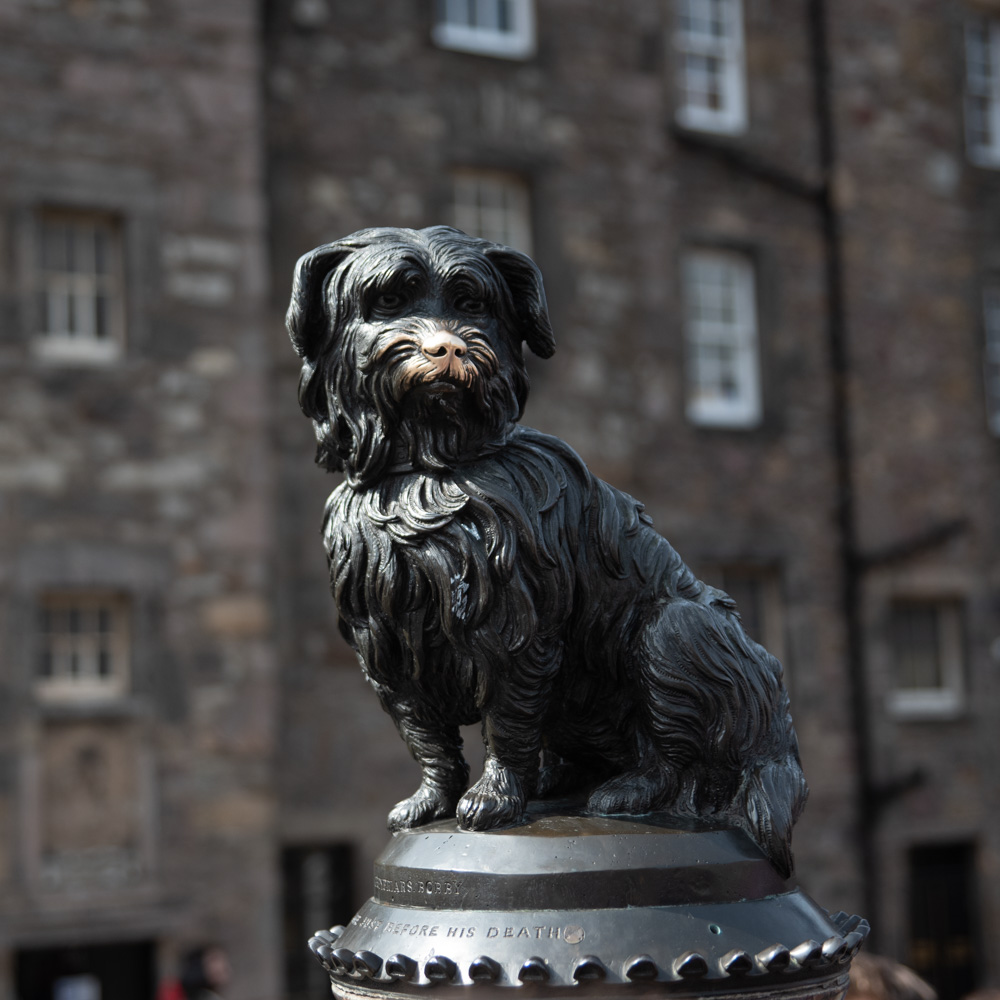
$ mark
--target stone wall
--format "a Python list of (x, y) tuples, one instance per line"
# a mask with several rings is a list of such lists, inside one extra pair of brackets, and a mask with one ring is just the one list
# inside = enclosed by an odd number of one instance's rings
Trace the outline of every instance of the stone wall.
[[(996, 779), (999, 461), (983, 410), (981, 289), (998, 271), (997, 172), (968, 164), (962, 130), (963, 10), (947, 0), (898, 5), (850, 0), (828, 5), (837, 168), (825, 179), (819, 147), (808, 5), (785, 0), (745, 3), (749, 129), (731, 137), (677, 127), (673, 7), (658, 1), (538, 0), (538, 52), (523, 62), (445, 50), (432, 43), (432, 4), (401, 0), (196, 3), (192, 0), (14, 0), (0, 8), (0, 628), (0, 998), (11, 995), (19, 950), (84, 942), (156, 941), (162, 974), (187, 945), (222, 940), (237, 971), (232, 995), (259, 1000), (282, 996), (281, 850), (351, 845), (354, 904), (367, 896), (388, 809), (415, 786), (419, 774), (338, 634), (318, 535), (324, 499), (337, 480), (312, 466), (313, 432), (296, 405), (297, 362), (281, 326), (294, 263), (301, 252), (362, 227), (452, 222), (452, 171), (488, 167), (522, 179), (531, 197), (533, 254), (544, 272), (558, 348), (553, 361), (529, 360), (533, 389), (524, 422), (566, 438), (601, 477), (639, 497), (681, 554), (713, 583), (745, 571), (767, 582), (761, 628), (785, 663), (811, 798), (794, 840), (800, 881), (827, 907), (863, 910), (857, 848), (857, 775), (842, 591), (845, 569), (835, 503), (838, 486), (821, 185), (829, 179), (842, 235), (850, 442), (874, 770), (884, 804), (876, 832), (880, 948), (907, 958), (910, 849), (935, 844), (974, 844), (980, 926), (986, 941), (1000, 921)], [(681, 259), (696, 247), (738, 251), (754, 266), (763, 393), (761, 422), (746, 429), (696, 427), (687, 418)], [(64, 364), (38, 357), (35, 274), (41, 221), (57, 212), (99, 212), (118, 232), (124, 256), (124, 354), (112, 364)], [(113, 593), (128, 606), (130, 667), (126, 697), (63, 704), (40, 696), (38, 609), (48, 593)], [(947, 600), (961, 607), (965, 653), (962, 708), (946, 717), (906, 719), (893, 710), (892, 608), (899, 599)], [(984, 951), (981, 981), (1000, 976)]]
[[(5, 655), (0, 797), (4, 847), (0, 875), (0, 937), (3, 949), (155, 939), (166, 972), (182, 948), (218, 939), (231, 948), (241, 997), (274, 997), (280, 988), (278, 883), (274, 860), (277, 663), (274, 638), (272, 465), (264, 311), (267, 303), (257, 19), (247, 3), (58, 2), (6, 3), (0, 13), (3, 156), (0, 166), (0, 363), (4, 369), (0, 408), (0, 529)], [(126, 293), (123, 356), (113, 364), (74, 365), (38, 360), (35, 276), (40, 218), (46, 211), (97, 212), (114, 221), (123, 243)], [(38, 605), (49, 591), (112, 590), (127, 602), (131, 643), (128, 694), (118, 699), (50, 702), (37, 698)]]

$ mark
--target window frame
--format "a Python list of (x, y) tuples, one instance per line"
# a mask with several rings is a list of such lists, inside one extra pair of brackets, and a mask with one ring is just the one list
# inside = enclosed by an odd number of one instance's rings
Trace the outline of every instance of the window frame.
[[(33, 221), (33, 250), (31, 263), (33, 312), (32, 346), (35, 356), (42, 361), (61, 364), (104, 365), (116, 362), (124, 355), (126, 315), (125, 291), (124, 230), (121, 219), (116, 213), (48, 206), (35, 210)], [(103, 274), (95, 268), (85, 271), (60, 270), (46, 267), (44, 256), (49, 227), (65, 226), (78, 235), (89, 228), (92, 236), (102, 231), (106, 239), (107, 269)], [(47, 331), (46, 315), (55, 297), (95, 303), (102, 293), (107, 303), (107, 336), (100, 336), (95, 332)]]
[[(748, 104), (748, 83), (746, 67), (745, 16), (742, 0), (683, 0), (676, 12), (673, 39), (677, 101), (675, 116), (677, 123), (688, 129), (723, 134), (739, 134), (745, 132), (749, 125)], [(691, 102), (687, 95), (695, 93), (688, 80), (688, 56), (703, 59), (718, 59), (721, 65), (720, 108), (713, 108)], [(719, 39), (685, 28), (683, 22), (685, 15), (682, 6), (696, 4), (723, 4), (730, 12), (727, 19), (731, 34), (729, 38)]]
[[(699, 246), (686, 249), (681, 259), (683, 314), (685, 414), (691, 424), (709, 428), (750, 430), (759, 426), (763, 419), (762, 363), (756, 263), (750, 254), (740, 250), (718, 247)], [(697, 279), (696, 270), (706, 264), (713, 267), (726, 266), (733, 277), (734, 321), (730, 323), (717, 322), (713, 330), (711, 321), (694, 316), (697, 285), (706, 283)], [(736, 399), (728, 399), (699, 394), (707, 384), (698, 368), (700, 363), (696, 349), (704, 348), (714, 338), (718, 348), (727, 337), (731, 338), (736, 378), (741, 391)]]
[[(975, 165), (990, 168), (1000, 168), (1000, 21), (989, 18), (974, 18), (965, 23), (963, 35), (964, 51), (963, 101), (967, 158)], [(973, 35), (981, 33), (985, 36), (981, 40), (985, 45), (991, 71), (989, 77), (978, 78), (973, 72), (974, 61), (971, 57)], [(989, 141), (983, 142), (975, 133), (975, 102), (985, 102), (985, 127), (989, 134)]]
[[(455, 227), (469, 234), (512, 247), (530, 256), (533, 251), (533, 224), (530, 188), (526, 181), (515, 173), (495, 170), (461, 167), (452, 170), (452, 189), (451, 214)], [(491, 188), (502, 193), (503, 200), (507, 202), (499, 207), (483, 205), (482, 192)], [(504, 216), (504, 221), (497, 225), (483, 225), (483, 218), (487, 213)], [(477, 190), (476, 196), (468, 199), (462, 197), (462, 190), (471, 190), (475, 186)]]
[[(432, 37), (435, 44), (445, 49), (515, 60), (524, 60), (534, 55), (536, 48), (536, 34), (534, 0), (437, 0)], [(469, 24), (468, 19), (455, 16), (460, 7), (468, 8), (469, 3), (475, 3), (478, 14), (491, 7), (498, 11), (501, 3), (509, 4), (512, 23), (510, 30)]]
[(982, 295), (983, 341), (982, 347), (984, 400), (986, 409), (987, 425), (991, 434), (1000, 437), (1000, 283), (995, 282), (984, 287)]
[[(887, 707), (891, 714), (901, 720), (917, 720), (950, 719), (961, 715), (966, 707), (966, 651), (964, 613), (964, 603), (960, 598), (952, 596), (911, 596), (903, 594), (895, 596), (889, 604), (889, 639), (891, 674), (891, 687), (887, 695)], [(907, 606), (919, 606), (934, 610), (939, 659), (937, 665), (941, 680), (939, 686), (904, 688), (899, 686), (899, 670), (900, 650), (895, 636), (897, 610)]]
[[(39, 700), (48, 704), (105, 702), (125, 698), (131, 688), (131, 619), (132, 603), (129, 596), (118, 590), (81, 588), (64, 589), (50, 588), (39, 594), (36, 603), (36, 652), (33, 675), (34, 690)], [(112, 625), (106, 632), (110, 637), (105, 647), (99, 639), (103, 633), (100, 628), (79, 631), (44, 629), (45, 615), (81, 612), (92, 615), (102, 610), (110, 611)], [(64, 670), (44, 672), (42, 668), (43, 656), (56, 654), (62, 660), (68, 655), (84, 656), (87, 665), (102, 648), (106, 648), (110, 658), (108, 673), (102, 677), (98, 669), (89, 669), (74, 676)]]

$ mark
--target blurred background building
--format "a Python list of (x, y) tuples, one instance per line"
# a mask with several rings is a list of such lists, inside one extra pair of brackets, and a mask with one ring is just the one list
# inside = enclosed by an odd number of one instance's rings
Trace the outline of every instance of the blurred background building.
[(295, 259), (313, 246), (366, 226), (450, 224), (529, 251), (544, 271), (559, 348), (553, 362), (532, 362), (534, 389), (525, 421), (568, 439), (599, 475), (644, 500), (656, 523), (700, 574), (735, 595), (750, 631), (784, 660), (812, 798), (794, 839), (800, 880), (823, 904), (869, 915), (881, 950), (912, 964), (949, 999), (1000, 980), (1000, 4), (983, 0), (439, 0), (0, 0), (0, 999), (146, 1000), (188, 946), (220, 942), (233, 960), (235, 1000), (321, 997), (327, 987), (303, 947), (309, 931), (345, 920), (366, 896), (388, 809), (415, 786), (418, 772), (337, 635), (317, 529), (331, 480), (311, 464), (312, 430), (296, 407), (297, 363), (281, 325)]

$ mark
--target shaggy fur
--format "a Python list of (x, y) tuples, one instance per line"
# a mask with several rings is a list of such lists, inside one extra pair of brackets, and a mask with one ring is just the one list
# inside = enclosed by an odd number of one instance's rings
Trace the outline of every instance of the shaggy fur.
[[(539, 272), (527, 256), (442, 226), (423, 230), (370, 229), (318, 248), (298, 261), (287, 325), (303, 364), (299, 401), (317, 429), (318, 463), (347, 475), (327, 504), (324, 535), (341, 630), (358, 654), (362, 668), (423, 771), (419, 789), (390, 812), (390, 829), (408, 828), (454, 814), (465, 829), (487, 830), (521, 821), (529, 797), (586, 790), (589, 810), (601, 814), (639, 814), (659, 809), (739, 827), (749, 833), (784, 874), (791, 873), (790, 834), (807, 795), (778, 661), (745, 634), (731, 598), (695, 578), (635, 500), (594, 477), (565, 442), (518, 425), (528, 390), (521, 345), (546, 358), (554, 349)], [(469, 788), (459, 726), (481, 721), (487, 754), (483, 775)]]

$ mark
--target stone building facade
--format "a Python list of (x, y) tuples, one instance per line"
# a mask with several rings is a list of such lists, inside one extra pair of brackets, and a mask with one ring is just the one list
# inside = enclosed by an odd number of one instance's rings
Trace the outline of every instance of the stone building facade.
[(871, 914), (881, 950), (910, 961), (957, 997), (967, 986), (1000, 982), (991, 942), (1000, 926), (1000, 784), (997, 780), (1000, 636), (1000, 213), (1000, 8), (990, 3), (754, 0), (479, 0), (478, 5), (424, 0), (220, 0), (12, 0), (0, 7), (0, 630), (0, 999), (36, 1000), (99, 981), (103, 1000), (149, 995), (189, 946), (221, 941), (235, 966), (232, 995), (252, 1000), (319, 995), (323, 985), (300, 946), (313, 927), (342, 920), (365, 898), (388, 807), (413, 789), (418, 773), (336, 632), (317, 529), (332, 479), (311, 465), (312, 431), (295, 404), (297, 363), (281, 327), (294, 259), (313, 246), (366, 226), (454, 223), (527, 249), (543, 269), (557, 341), (555, 360), (530, 362), (534, 387), (525, 422), (568, 439), (600, 476), (644, 500), (656, 524), (700, 574), (736, 595), (749, 627), (784, 660), (812, 798), (794, 838), (800, 882), (827, 906)]
[(281, 940), (275, 846), (278, 665), (274, 604), (273, 453), (270, 440), (266, 241), (258, 21), (253, 4), (124, 3), (4, 3), (0, 9), (2, 160), (0, 225), (2, 566), (3, 640), (0, 824), (0, 911), (3, 997), (83, 995), (100, 979), (104, 996), (151, 996), (158, 969), (172, 969), (178, 949), (216, 939), (231, 943), (243, 984), (261, 982), (264, 996), (279, 995), (281, 953), (266, 943)]

